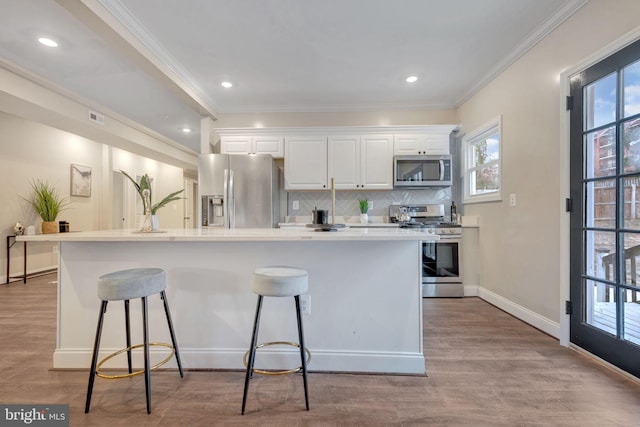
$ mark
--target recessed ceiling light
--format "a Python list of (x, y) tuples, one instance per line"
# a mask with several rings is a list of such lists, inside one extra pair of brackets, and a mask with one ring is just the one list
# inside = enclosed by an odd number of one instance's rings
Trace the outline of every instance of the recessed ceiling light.
[(223, 86), (225, 88), (230, 88), (234, 85), (230, 82), (227, 81), (223, 82), (222, 81), (221, 86)]
[(55, 41), (49, 38), (43, 37), (38, 38), (38, 40), (41, 44), (42, 44), (49, 47), (58, 47), (58, 43)]
[(406, 80), (408, 83), (412, 83), (417, 81), (419, 79), (415, 76), (409, 76), (411, 77), (407, 77)]
[(181, 129), (184, 133), (190, 133), (191, 131), (191, 129), (187, 127), (185, 127)]

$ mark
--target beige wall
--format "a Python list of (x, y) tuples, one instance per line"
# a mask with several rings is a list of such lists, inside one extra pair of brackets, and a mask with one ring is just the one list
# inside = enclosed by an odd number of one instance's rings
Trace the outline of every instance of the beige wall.
[[(560, 188), (566, 185), (568, 173), (559, 161), (565, 142), (561, 136), (561, 94), (559, 77), (562, 71), (578, 63), (638, 26), (640, 13), (640, 2), (633, 0), (592, 0), (487, 86), (458, 109), (457, 119), (467, 133), (502, 113), (502, 129), (503, 201), (463, 206), (465, 214), (480, 216), (481, 282), (484, 289), (519, 306), (553, 322), (560, 322), (561, 224), (566, 215), (563, 210), (563, 201), (568, 194), (561, 194)], [(508, 198), (511, 193), (517, 194), (517, 207), (509, 207)]]
[[(59, 194), (69, 197), (70, 191), (70, 164), (75, 163), (92, 168), (92, 194), (91, 198), (79, 197), (71, 197), (69, 208), (59, 215), (58, 220), (67, 220), (73, 230), (98, 229), (103, 211), (101, 207), (103, 190), (101, 186), (102, 167), (102, 144), (40, 124), (0, 112), (0, 174), (2, 185), (0, 185), (0, 214), (2, 243), (6, 236), (13, 233), (13, 227), (17, 221), (21, 221), (25, 226), (34, 225), (39, 233), (41, 221), (27, 202), (21, 198), (30, 196), (32, 180), (37, 179), (45, 180), (56, 187)], [(52, 266), (57, 263), (56, 255), (52, 253), (52, 244), (42, 243), (31, 243), (29, 247), (29, 269), (33, 270)], [(12, 251), (12, 265), (11, 274), (21, 273), (22, 265), (22, 244), (18, 243)], [(3, 268), (2, 277), (6, 275), (6, 255), (3, 249), (0, 264)]]
[[(41, 221), (22, 197), (29, 197), (32, 179), (43, 179), (55, 186), (60, 194), (70, 198), (69, 208), (61, 213), (57, 219), (69, 221), (71, 230), (93, 230), (109, 228), (111, 217), (112, 194), (110, 187), (112, 170), (124, 169), (133, 173), (146, 172), (156, 179), (156, 192), (161, 197), (184, 186), (182, 169), (120, 150), (111, 148), (101, 143), (42, 124), (0, 112), (0, 192), (0, 237), (3, 243), (0, 255), (0, 278), (3, 284), (6, 274), (6, 251), (4, 243), (7, 235), (13, 234), (13, 227), (18, 220), (26, 226), (34, 225), (38, 233)], [(70, 167), (72, 163), (92, 167), (92, 197), (70, 197)], [(28, 271), (36, 271), (57, 265), (57, 256), (53, 251), (53, 245), (46, 243), (30, 243), (28, 253)], [(160, 211), (161, 228), (180, 228), (183, 223), (183, 203), (175, 202)], [(11, 251), (11, 275), (22, 273), (22, 244), (18, 242)], [(128, 197), (136, 197), (133, 190)]]

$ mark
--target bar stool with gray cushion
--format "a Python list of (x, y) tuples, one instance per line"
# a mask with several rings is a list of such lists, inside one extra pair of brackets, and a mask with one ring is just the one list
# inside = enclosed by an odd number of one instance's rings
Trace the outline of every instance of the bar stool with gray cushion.
[[(292, 267), (275, 266), (254, 269), (251, 289), (258, 297), (255, 319), (250, 349), (248, 351), (248, 363), (245, 358), (247, 368), (246, 373), (242, 409), (242, 414), (244, 415), (249, 384), (253, 372), (272, 375), (293, 373), (302, 371), (306, 409), (309, 410), (307, 379), (307, 365), (310, 359), (310, 353), (305, 347), (302, 321), (299, 296), (308, 290), (308, 273), (304, 270)], [(257, 345), (259, 323), (263, 298), (264, 296), (273, 297), (294, 297), (295, 301), (298, 331), (299, 343), (275, 342)], [(254, 368), (255, 356), (257, 348), (276, 344), (285, 344), (299, 347), (300, 351), (301, 366), (295, 369), (280, 371), (268, 371)], [(305, 361), (305, 351), (308, 357)]]
[[(180, 376), (183, 377), (183, 372), (168, 303), (165, 292), (166, 282), (166, 272), (159, 268), (135, 268), (106, 274), (99, 277), (97, 289), (98, 297), (102, 302), (98, 322), (94, 346), (86, 400), (85, 413), (89, 412), (91, 399), (95, 376), (111, 379), (126, 378), (145, 373), (145, 382), (147, 413), (151, 413), (150, 386), (150, 371), (162, 365), (171, 359), (174, 354), (178, 365)], [(111, 354), (103, 359), (98, 364), (98, 356), (104, 316), (109, 301), (124, 301), (126, 334), (126, 348)], [(160, 343), (149, 343), (148, 331), (147, 297), (159, 293), (163, 302), (172, 344)], [(129, 311), (129, 300), (139, 298), (142, 304), (143, 344), (132, 346), (131, 341)], [(126, 351), (127, 353), (128, 373), (121, 375), (107, 375), (101, 372), (100, 368), (103, 363)], [(172, 352), (162, 361), (151, 368), (149, 358), (149, 345), (158, 345), (170, 348)], [(132, 372), (131, 350), (140, 347), (144, 348), (144, 370)]]

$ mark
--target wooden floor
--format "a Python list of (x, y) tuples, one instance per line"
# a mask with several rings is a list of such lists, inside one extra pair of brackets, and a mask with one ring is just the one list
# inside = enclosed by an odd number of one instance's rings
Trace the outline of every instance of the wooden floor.
[(640, 426), (640, 386), (572, 350), (561, 347), (557, 341), (477, 298), (424, 300), (424, 330), (427, 376), (358, 375), (310, 373), (310, 412), (305, 411), (301, 376), (272, 377), (256, 376), (250, 391), (246, 415), (240, 416), (244, 376), (243, 372), (215, 372), (187, 371), (183, 379), (174, 371), (155, 371), (152, 376), (152, 414), (146, 415), (143, 378), (112, 381), (97, 378), (90, 415), (84, 413), (87, 371), (50, 371), (52, 353), (55, 343), (55, 319), (56, 285), (48, 283), (56, 278), (50, 275), (29, 280), (26, 286), (19, 282), (0, 286), (0, 403), (70, 404), (70, 425), (75, 426), (188, 426), (243, 425), (278, 426), (310, 425), (523, 426)]

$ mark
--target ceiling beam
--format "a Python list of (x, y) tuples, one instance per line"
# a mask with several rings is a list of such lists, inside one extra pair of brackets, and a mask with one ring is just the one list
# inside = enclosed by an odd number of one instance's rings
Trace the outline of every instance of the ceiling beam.
[(98, 35), (112, 48), (130, 60), (137, 66), (170, 90), (179, 98), (196, 110), (202, 116), (216, 120), (218, 115), (214, 108), (189, 84), (179, 74), (160, 59), (110, 12), (104, 8), (98, 0), (56, 0), (57, 3)]

